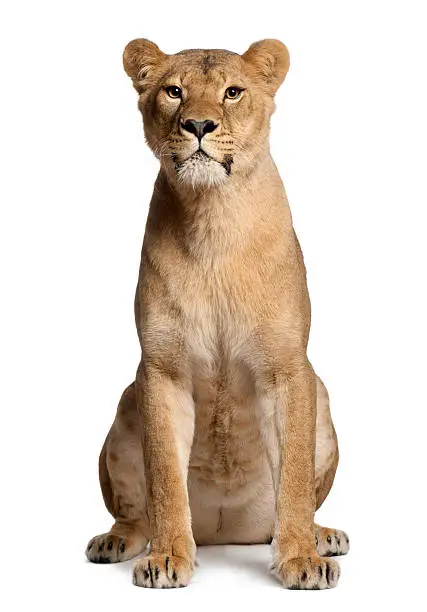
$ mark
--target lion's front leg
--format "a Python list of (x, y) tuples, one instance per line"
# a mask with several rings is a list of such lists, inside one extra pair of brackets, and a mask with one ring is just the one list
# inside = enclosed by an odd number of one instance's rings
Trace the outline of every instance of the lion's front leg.
[(195, 552), (195, 545), (191, 529), (191, 521), (186, 482), (189, 456), (194, 430), (194, 407), (191, 393), (182, 379), (166, 375), (164, 371), (150, 365), (141, 365), (138, 371), (136, 383), (138, 409), (141, 415), (142, 441), (147, 489), (147, 501), (152, 537), (150, 554), (138, 560), (134, 567), (133, 580), (135, 585), (154, 588), (177, 587), (186, 586), (194, 570)]
[(277, 512), (275, 536), (273, 541), (274, 551), (273, 571), (287, 588), (298, 589), (322, 589), (334, 587), (337, 583), (339, 576), (339, 566), (335, 561), (319, 557), (316, 551), (316, 545), (314, 521), (315, 503), (315, 484), (316, 394), (316, 378), (311, 366), (306, 358), (293, 361), (292, 365), (277, 377), (284, 383), (278, 385), (279, 409), (284, 410), (284, 436), (281, 453), (280, 480), (277, 495)]

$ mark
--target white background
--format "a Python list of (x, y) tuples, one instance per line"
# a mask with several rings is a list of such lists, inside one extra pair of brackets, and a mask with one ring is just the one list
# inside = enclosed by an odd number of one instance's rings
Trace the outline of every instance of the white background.
[[(419, 610), (425, 600), (425, 558), (426, 334), (426, 76), (427, 48), (423, 2), (365, 1), (190, 1), (72, 1), (4, 2), (0, 18), (1, 104), (1, 413), (1, 600), (11, 610), (165, 609), (177, 605), (190, 610), (282, 607), (286, 609), (390, 609), (393, 604)], [(306, 262), (313, 309), (310, 359), (328, 386), (342, 453), (334, 489), (317, 516), (320, 523), (349, 531), (352, 550), (341, 562), (342, 575), (338, 588), (327, 592), (284, 591), (268, 574), (269, 547), (231, 547), (200, 550), (200, 565), (189, 588), (176, 591), (151, 591), (131, 585), (131, 564), (97, 567), (86, 562), (83, 554), (88, 538), (109, 528), (111, 520), (103, 504), (97, 478), (97, 457), (123, 388), (133, 379), (138, 361), (138, 342), (133, 320), (133, 300), (146, 212), (158, 164), (144, 143), (136, 95), (121, 66), (121, 55), (126, 42), (140, 35), (152, 39), (167, 53), (194, 47), (227, 48), (241, 53), (255, 40), (271, 36), (285, 41), (291, 52), (291, 71), (277, 97), (277, 110), (272, 122), (272, 152), (285, 183)]]

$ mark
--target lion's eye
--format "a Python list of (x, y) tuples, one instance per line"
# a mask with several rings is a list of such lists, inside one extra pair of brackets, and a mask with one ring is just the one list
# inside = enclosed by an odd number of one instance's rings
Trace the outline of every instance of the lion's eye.
[(177, 98), (181, 98), (182, 96), (182, 91), (179, 87), (175, 86), (168, 86), (167, 88), (166, 86), (166, 91), (169, 96), (170, 97), (175, 99)]
[(225, 92), (225, 98), (234, 100), (239, 98), (242, 93), (243, 89), (242, 89), (238, 87), (232, 87), (234, 86), (227, 88)]

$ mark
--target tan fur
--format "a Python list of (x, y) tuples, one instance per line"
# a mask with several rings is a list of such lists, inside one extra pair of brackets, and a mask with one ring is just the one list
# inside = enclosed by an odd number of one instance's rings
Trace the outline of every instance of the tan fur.
[[(191, 50), (168, 56), (147, 40), (136, 40), (127, 45), (123, 63), (137, 90), (147, 141), (161, 163), (148, 215), (135, 303), (135, 314), (142, 355), (135, 382), (123, 393), (116, 417), (100, 456), (100, 479), (106, 505), (117, 521), (110, 532), (92, 539), (86, 553), (93, 562), (120, 561), (140, 553), (150, 540), (150, 554), (136, 561), (133, 583), (149, 587), (186, 586), (194, 569), (196, 544), (274, 542), (273, 572), (289, 588), (327, 588), (335, 586), (339, 575), (338, 563), (324, 557), (348, 552), (347, 534), (314, 525), (314, 513), (331, 489), (338, 460), (338, 449), (326, 390), (305, 355), (310, 327), (310, 308), (303, 257), (293, 229), (285, 191), (269, 152), (268, 137), (274, 95), (290, 67), (287, 49), (280, 41), (262, 41), (251, 46), (243, 56), (221, 50)], [(214, 127), (200, 140), (185, 127), (188, 120), (213, 122)], [(243, 89), (239, 99), (230, 99), (224, 94), (230, 86)], [(180, 98), (170, 97), (167, 87), (180, 87)]]

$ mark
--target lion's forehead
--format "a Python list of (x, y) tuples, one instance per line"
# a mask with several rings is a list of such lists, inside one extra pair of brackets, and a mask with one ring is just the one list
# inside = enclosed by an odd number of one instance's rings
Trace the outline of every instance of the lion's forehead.
[(244, 77), (244, 67), (242, 59), (238, 54), (232, 52), (221, 50), (200, 50), (196, 49), (192, 50), (183, 51), (175, 55), (169, 56), (169, 63), (166, 77), (176, 75), (183, 79), (202, 82), (224, 82), (231, 78), (235, 78), (239, 76)]
[(241, 57), (237, 53), (226, 50), (220, 49), (190, 49), (181, 51), (173, 56), (180, 59), (185, 59), (193, 61), (203, 62), (220, 61), (226, 61), (231, 59), (235, 59)]

